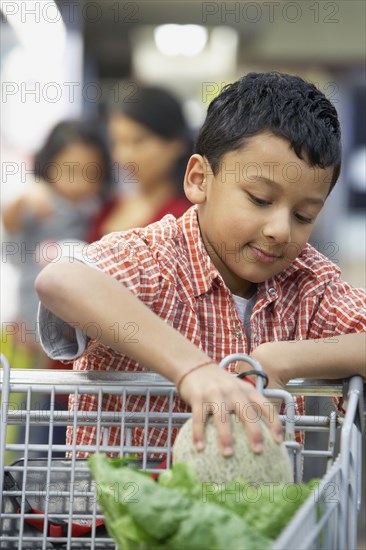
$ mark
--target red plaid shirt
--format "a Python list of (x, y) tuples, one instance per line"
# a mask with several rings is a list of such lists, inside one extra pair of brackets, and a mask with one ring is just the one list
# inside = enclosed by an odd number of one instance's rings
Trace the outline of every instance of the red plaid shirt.
[[(147, 227), (107, 235), (94, 246), (87, 256), (97, 262), (97, 266), (131, 291), (158, 315), (208, 354), (214, 361), (219, 362), (227, 355), (238, 352), (248, 353), (264, 342), (289, 340), (326, 338), (339, 334), (364, 331), (366, 327), (364, 290), (354, 288), (340, 279), (340, 269), (310, 245), (306, 245), (300, 256), (286, 269), (271, 279), (258, 285), (256, 301), (251, 314), (251, 350), (231, 293), (209, 257), (200, 236), (196, 207), (192, 207), (178, 220), (170, 215)], [(74, 370), (104, 370), (143, 371), (143, 366), (96, 341), (90, 341), (85, 353), (74, 362)], [(77, 445), (95, 444), (95, 427), (78, 427)], [(158, 446), (166, 444), (167, 433), (165, 429), (151, 428), (148, 434), (148, 445)], [(79, 411), (96, 411), (98, 406), (97, 396), (81, 395), (78, 402)], [(144, 411), (145, 398), (131, 395), (127, 400), (126, 411)], [(103, 410), (115, 411), (121, 409), (121, 399), (111, 395), (104, 398)], [(160, 412), (168, 409), (167, 397), (151, 398), (150, 410)], [(144, 428), (135, 428), (132, 440), (133, 445), (144, 445)], [(188, 410), (184, 402), (177, 397), (174, 403), (174, 412), (183, 412)], [(115, 430), (110, 433), (109, 445), (119, 445), (120, 430)], [(298, 414), (304, 414), (304, 399), (297, 397)], [(68, 444), (72, 443), (72, 428), (68, 429)], [(236, 365), (232, 364), (229, 370), (234, 371)]]

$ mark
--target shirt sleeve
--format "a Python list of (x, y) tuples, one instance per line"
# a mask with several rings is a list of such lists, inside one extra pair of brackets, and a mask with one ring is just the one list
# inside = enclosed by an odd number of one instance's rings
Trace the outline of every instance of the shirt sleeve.
[[(122, 233), (111, 233), (99, 241), (78, 249), (72, 256), (63, 256), (63, 260), (69, 258), (69, 262), (80, 261), (92, 268), (101, 270), (115, 279), (127, 288), (152, 309), (159, 293), (160, 287), (160, 270), (148, 244), (140, 234), (138, 229)], [(61, 361), (73, 361), (85, 353), (89, 338), (76, 326), (72, 326), (56, 316), (40, 303), (38, 313), (38, 325), (41, 345), (48, 356)]]
[[(68, 362), (72, 361), (84, 353), (89, 338), (78, 328), (67, 323), (49, 310), (40, 302), (38, 308), (38, 329), (41, 346), (45, 352), (51, 359)], [(65, 250), (61, 257), (65, 261), (72, 263), (79, 261), (95, 269), (99, 269), (97, 263), (89, 258), (84, 252), (88, 246), (87, 243), (77, 242), (77, 246), (73, 246), (72, 255), (67, 254)], [(60, 241), (61, 251), (64, 244)], [(71, 241), (67, 244), (72, 244)]]
[[(337, 335), (353, 333), (358, 333), (365, 332), (366, 328), (366, 301), (365, 290), (360, 288), (355, 288), (342, 280), (338, 279), (327, 286), (314, 319), (310, 326), (309, 338), (331, 338)], [(333, 397), (332, 400), (335, 406), (341, 414), (345, 413), (343, 406), (343, 399)]]
[(327, 286), (310, 326), (309, 338), (325, 338), (343, 334), (365, 332), (366, 328), (366, 297), (365, 290), (360, 288), (355, 288), (339, 279), (332, 282)]
[(106, 236), (96, 243), (89, 245), (88, 250), (88, 260), (105, 273), (111, 276), (118, 282), (126, 287), (150, 308), (153, 308), (161, 287), (161, 270), (152, 250), (157, 247), (156, 243), (152, 243), (145, 237), (145, 233), (143, 229), (137, 229), (120, 233), (112, 233)]

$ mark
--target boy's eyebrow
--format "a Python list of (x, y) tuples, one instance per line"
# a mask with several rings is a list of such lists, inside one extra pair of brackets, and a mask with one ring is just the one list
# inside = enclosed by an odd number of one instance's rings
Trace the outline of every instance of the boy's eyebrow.
[[(255, 181), (259, 181), (264, 183), (270, 186), (273, 186), (278, 188), (281, 186), (274, 180), (272, 180), (264, 176), (258, 176)], [(323, 206), (324, 204), (324, 200), (319, 197), (306, 197), (308, 198), (304, 198), (304, 202), (310, 203), (313, 204), (319, 204)]]
[(308, 197), (304, 199), (304, 203), (305, 202), (313, 204), (319, 204), (323, 206), (324, 205), (324, 201), (320, 198), (312, 197)]

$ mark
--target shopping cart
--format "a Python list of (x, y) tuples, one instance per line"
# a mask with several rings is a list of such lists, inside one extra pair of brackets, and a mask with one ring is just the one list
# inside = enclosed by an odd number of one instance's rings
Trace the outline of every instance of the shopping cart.
[[(169, 381), (154, 373), (86, 372), (11, 369), (3, 356), (0, 374), (1, 398), (0, 471), (0, 548), (7, 550), (92, 549), (119, 550), (106, 532), (96, 497), (100, 488), (91, 479), (85, 460), (77, 458), (77, 451), (102, 452), (126, 457), (137, 454), (140, 461), (134, 464), (156, 475), (171, 464), (171, 434), (189, 418), (190, 414), (172, 412), (176, 389)], [(293, 380), (288, 384), (286, 392), (263, 391), (264, 395), (282, 397), (287, 404), (287, 413), (281, 417), (286, 430), (286, 442), (294, 467), (295, 480), (299, 480), (302, 462), (322, 456), (326, 464), (324, 475), (315, 493), (311, 495), (273, 545), (273, 550), (296, 549), (354, 549), (356, 544), (357, 512), (360, 506), (361, 468), (361, 437), (363, 384), (361, 377), (355, 376), (345, 383), (338, 382)], [(307, 415), (296, 417), (291, 395), (343, 396), (347, 413), (342, 417), (333, 410), (327, 415)], [(105, 395), (119, 395), (123, 409), (119, 412), (107, 412), (100, 406), (94, 412), (55, 410), (56, 396), (73, 394), (76, 402), (80, 394), (96, 395), (101, 405)], [(97, 431), (96, 444), (86, 449), (78, 447), (74, 441), (70, 446), (56, 440), (56, 430), (70, 426), (94, 426)], [(166, 412), (147, 413), (143, 411), (131, 413), (124, 412), (124, 404), (129, 396), (145, 396), (148, 411), (150, 400), (157, 396), (165, 396), (168, 404)], [(139, 447), (134, 446), (131, 434), (136, 427), (145, 427), (145, 434), (152, 427), (165, 428), (168, 434), (167, 443), (161, 446), (148, 445), (147, 440)], [(326, 432), (328, 446), (323, 450), (302, 450), (294, 437), (295, 427), (297, 432)], [(108, 433), (117, 427), (123, 435), (116, 446), (109, 445)], [(257, 387), (261, 390), (263, 386), (262, 378), (258, 378)], [(42, 430), (44, 442), (40, 442), (39, 434)], [(340, 452), (336, 451), (340, 439)], [(235, 360), (235, 355), (225, 361)]]

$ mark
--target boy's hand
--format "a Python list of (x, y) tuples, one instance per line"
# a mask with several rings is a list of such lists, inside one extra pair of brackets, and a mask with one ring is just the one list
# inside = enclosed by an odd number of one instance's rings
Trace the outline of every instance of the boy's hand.
[(194, 443), (199, 451), (205, 447), (205, 423), (208, 415), (212, 413), (219, 435), (219, 442), (223, 456), (230, 456), (234, 453), (229, 414), (233, 412), (240, 418), (246, 430), (253, 451), (259, 453), (263, 451), (263, 434), (258, 420), (263, 419), (268, 425), (274, 439), (279, 443), (283, 440), (282, 426), (272, 404), (265, 398), (250, 384), (241, 380), (217, 366), (211, 364), (191, 372), (183, 381), (180, 387), (180, 393), (183, 399), (190, 404), (192, 410)]

